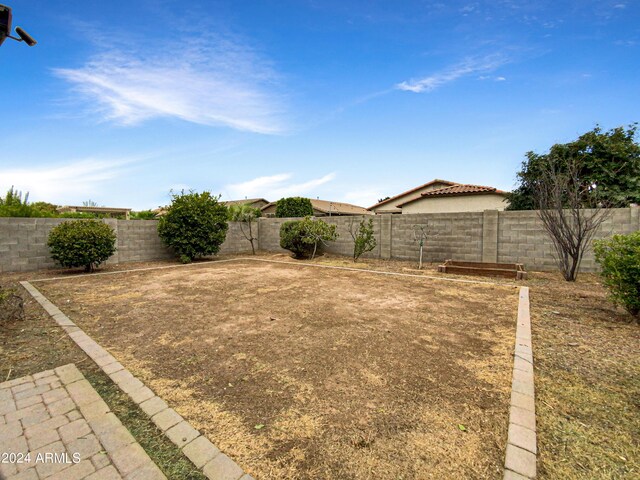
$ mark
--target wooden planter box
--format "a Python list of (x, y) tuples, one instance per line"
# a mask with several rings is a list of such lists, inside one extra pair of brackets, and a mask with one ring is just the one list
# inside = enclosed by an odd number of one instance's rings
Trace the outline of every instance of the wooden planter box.
[(465, 275), (494, 276), (508, 278), (513, 278), (519, 280), (526, 280), (527, 274), (522, 264), (487, 263), (483, 262), (468, 262), (454, 261), (450, 259), (443, 264), (438, 266), (438, 272), (447, 273), (452, 273)]

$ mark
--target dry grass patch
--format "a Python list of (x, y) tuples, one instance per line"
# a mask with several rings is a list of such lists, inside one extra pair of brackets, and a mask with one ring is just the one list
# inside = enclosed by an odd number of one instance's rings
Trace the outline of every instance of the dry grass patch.
[(250, 262), (236, 262), (108, 276), (81, 277), (68, 281), (43, 283), (36, 285), (60, 308), (238, 463), (258, 478), (331, 478), (354, 479), (381, 478), (501, 478), (506, 435), (517, 295), (516, 288), (507, 286), (458, 284), (421, 279)]

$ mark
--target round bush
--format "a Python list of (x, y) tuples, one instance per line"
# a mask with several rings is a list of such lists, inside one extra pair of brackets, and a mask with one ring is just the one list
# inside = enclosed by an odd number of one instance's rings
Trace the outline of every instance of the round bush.
[(183, 263), (189, 263), (195, 258), (208, 255), (213, 255), (217, 253), (225, 239), (228, 228), (227, 220), (228, 216), (227, 207), (207, 192), (200, 193), (192, 192), (187, 193), (172, 194), (172, 203), (160, 220), (158, 226), (159, 235), (166, 245), (173, 248)]
[(331, 225), (321, 220), (309, 217), (305, 217), (303, 220), (291, 221), (283, 223), (280, 230), (280, 243), (281, 247), (291, 251), (295, 258), (314, 258), (319, 249), (329, 241), (335, 241), (338, 237), (336, 225)]
[(612, 300), (622, 305), (629, 313), (637, 318), (640, 314), (640, 231), (627, 235), (615, 235), (610, 239), (593, 242), (596, 259), (602, 269), (601, 275), (605, 286), (609, 289)]
[(63, 267), (85, 267), (85, 271), (91, 271), (109, 258), (115, 251), (116, 234), (110, 226), (98, 220), (78, 220), (64, 222), (53, 228), (49, 235), (47, 244), (50, 250), (51, 257)]
[(305, 241), (302, 229), (302, 221), (295, 221), (287, 221), (282, 224), (280, 230), (280, 246), (283, 248), (292, 252), (295, 258), (301, 259), (310, 257), (315, 246)]
[(289, 197), (287, 198), (282, 198), (276, 202), (276, 207), (275, 216), (279, 218), (285, 218), (298, 217), (313, 216), (314, 214), (313, 208), (310, 199), (301, 197)]

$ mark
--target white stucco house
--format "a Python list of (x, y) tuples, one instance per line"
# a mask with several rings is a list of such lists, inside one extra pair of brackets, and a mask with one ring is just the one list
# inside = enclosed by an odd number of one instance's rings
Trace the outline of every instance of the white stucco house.
[(509, 204), (507, 197), (508, 193), (493, 187), (457, 183), (438, 179), (432, 181), (373, 205), (369, 210), (377, 214), (404, 214), (427, 213), (478, 212), (486, 210), (504, 210)]

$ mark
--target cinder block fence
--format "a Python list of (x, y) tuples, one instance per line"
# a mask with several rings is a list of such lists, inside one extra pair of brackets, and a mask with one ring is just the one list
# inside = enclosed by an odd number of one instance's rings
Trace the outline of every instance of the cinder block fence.
[[(462, 261), (477, 261), (525, 264), (527, 270), (549, 270), (555, 268), (553, 245), (535, 211), (511, 211), (501, 212), (489, 210), (484, 212), (470, 213), (383, 215), (372, 216), (377, 246), (367, 257), (418, 261), (419, 246), (414, 233), (419, 225), (429, 234), (424, 247), (424, 261), (429, 262), (440, 262), (450, 258)], [(54, 267), (46, 244), (49, 230), (66, 219), (38, 218), (0, 218), (0, 272), (25, 271)], [(175, 257), (162, 243), (157, 233), (157, 221), (103, 219), (117, 232), (117, 251), (108, 263), (161, 260)], [(629, 234), (640, 229), (640, 207), (614, 209), (596, 234), (596, 238), (605, 238), (615, 233)], [(279, 245), (279, 232), (281, 224), (290, 219), (260, 218), (254, 226), (258, 249), (264, 251), (284, 252)], [(338, 241), (329, 243), (326, 252), (350, 256), (353, 252), (353, 243), (349, 230), (351, 222), (358, 223), (361, 217), (322, 217), (325, 221), (336, 224), (339, 235)], [(231, 223), (220, 253), (235, 253), (250, 252), (250, 245), (241, 232), (238, 224)], [(593, 271), (597, 268), (590, 248), (582, 263), (581, 271)]]

